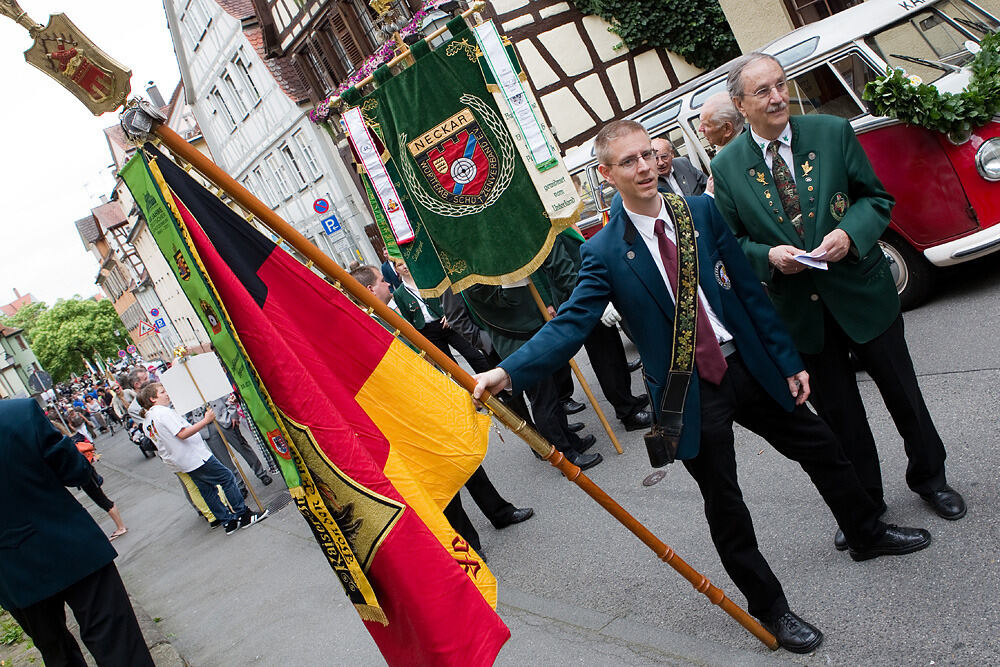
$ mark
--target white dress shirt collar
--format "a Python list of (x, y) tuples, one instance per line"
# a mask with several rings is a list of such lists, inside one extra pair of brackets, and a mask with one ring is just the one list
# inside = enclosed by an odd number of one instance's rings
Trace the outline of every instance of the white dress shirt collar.
[[(789, 121), (776, 140), (780, 143), (779, 150), (787, 147), (790, 153), (792, 138), (792, 129)], [(763, 155), (767, 156), (767, 148), (772, 140), (764, 139), (754, 131), (751, 126), (750, 131), (752, 139), (759, 148)]]

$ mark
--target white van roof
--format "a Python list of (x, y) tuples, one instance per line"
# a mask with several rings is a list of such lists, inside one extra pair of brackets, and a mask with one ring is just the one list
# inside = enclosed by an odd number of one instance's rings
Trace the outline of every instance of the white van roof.
[[(908, 15), (925, 9), (937, 4), (943, 0), (869, 0), (814, 23), (799, 28), (767, 44), (758, 50), (774, 55), (785, 54), (778, 58), (786, 68), (815, 55), (835, 50), (844, 45), (903, 19)], [(666, 107), (672, 100), (677, 99), (727, 74), (732, 60), (719, 67), (700, 75), (678, 87), (652, 100), (636, 111), (629, 114), (627, 118), (640, 119), (654, 111)], [(566, 156), (566, 166), (571, 173), (591, 162), (594, 156), (594, 140), (590, 139), (579, 147), (570, 150)]]

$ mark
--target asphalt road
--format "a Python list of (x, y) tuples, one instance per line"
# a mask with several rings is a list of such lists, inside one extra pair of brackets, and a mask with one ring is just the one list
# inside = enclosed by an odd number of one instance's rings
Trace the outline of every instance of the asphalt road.
[[(997, 432), (1000, 373), (1000, 256), (938, 273), (938, 288), (931, 302), (904, 315), (907, 339), (926, 400), (948, 450), (948, 479), (968, 501), (969, 513), (956, 523), (933, 516), (904, 482), (906, 461), (901, 442), (874, 384), (862, 373), (859, 380), (881, 456), (889, 523), (929, 528), (935, 541), (921, 553), (857, 563), (832, 547), (834, 520), (803, 472), (748, 431), (737, 431), (738, 463), (744, 495), (751, 510), (762, 549), (782, 583), (793, 610), (822, 629), (827, 637), (815, 655), (797, 656), (782, 651), (780, 658), (810, 665), (995, 665), (1000, 659), (1000, 607), (997, 602), (1000, 544), (997, 516), (1000, 457)], [(535, 460), (508, 437), (506, 443), (491, 448), (485, 466), (499, 488), (516, 504), (535, 506), (538, 516), (521, 527), (515, 540), (483, 527), (484, 548), (501, 583), (628, 622), (670, 630), (752, 652), (765, 652), (758, 642), (712, 605), (581, 491)], [(665, 480), (650, 488), (639, 483), (650, 471), (639, 433), (618, 433), (626, 453), (618, 457), (607, 442), (598, 445), (606, 460), (587, 474), (692, 565), (741, 605), (745, 602), (723, 571), (709, 539), (698, 489), (681, 465), (669, 466)], [(589, 410), (574, 417), (585, 417), (589, 432), (599, 433), (597, 420)]]
[[(970, 513), (958, 523), (932, 516), (904, 483), (905, 460), (900, 441), (871, 381), (859, 375), (880, 450), (891, 523), (928, 527), (935, 542), (921, 553), (857, 563), (832, 548), (834, 520), (801, 470), (745, 430), (736, 433), (741, 480), (763, 550), (783, 584), (793, 609), (823, 630), (827, 638), (815, 655), (772, 653), (694, 589), (580, 490), (546, 463), (537, 461), (513, 434), (493, 435), (485, 466), (498, 489), (517, 505), (534, 507), (537, 516), (522, 524), (495, 532), (466, 495), (463, 501), (480, 533), (489, 565), (499, 581), (500, 613), (513, 635), (498, 657), (497, 665), (745, 665), (791, 663), (811, 665), (982, 665), (1000, 662), (1000, 605), (996, 605), (1000, 542), (996, 516), (1000, 462), (996, 438), (1000, 373), (1000, 256), (940, 274), (941, 286), (932, 302), (905, 315), (907, 336), (927, 402), (949, 450), (948, 478), (967, 498)], [(98, 441), (106, 493), (118, 503), (130, 532), (114, 544), (121, 554), (117, 562), (132, 597), (191, 665), (379, 665), (382, 659), (319, 552), (306, 525), (291, 505), (277, 511), (265, 522), (229, 537), (208, 528), (183, 499), (176, 481), (159, 460), (146, 460), (118, 433)], [(742, 605), (743, 599), (723, 571), (709, 539), (698, 490), (681, 465), (670, 466), (663, 481), (649, 488), (640, 483), (651, 471), (639, 433), (617, 432), (626, 453), (619, 456), (601, 435), (596, 417), (589, 409), (579, 415), (598, 439), (606, 462), (588, 472), (591, 478), (686, 560)], [(266, 505), (283, 495), (278, 483), (266, 488), (252, 483)], [(83, 502), (110, 533), (110, 520), (84, 498)], [(586, 355), (577, 358), (589, 375)]]

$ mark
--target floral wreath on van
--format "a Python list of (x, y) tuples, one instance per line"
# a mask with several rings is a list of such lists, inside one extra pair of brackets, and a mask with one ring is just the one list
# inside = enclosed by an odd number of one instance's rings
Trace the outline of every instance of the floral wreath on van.
[(914, 81), (901, 69), (891, 69), (887, 75), (879, 77), (866, 86), (863, 97), (867, 101), (873, 114), (894, 118), (908, 124), (915, 125), (946, 134), (955, 144), (966, 141), (973, 130), (984, 125), (1000, 112), (1000, 34), (990, 34), (982, 39), (979, 50), (971, 64), (971, 79), (961, 94), (941, 92), (933, 86)]

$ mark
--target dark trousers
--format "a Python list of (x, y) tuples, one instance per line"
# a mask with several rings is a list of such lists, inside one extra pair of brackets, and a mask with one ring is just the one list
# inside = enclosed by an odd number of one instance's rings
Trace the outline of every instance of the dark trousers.
[[(464, 485), (475, 503), (495, 528), (502, 528), (509, 524), (510, 517), (517, 508), (501, 496), (489, 478), (482, 466), (479, 466)], [(464, 510), (458, 492), (443, 512), (451, 525), (478, 553), (481, 549), (479, 536)]]
[(269, 476), (260, 459), (245, 438), (239, 429), (238, 424), (234, 424), (232, 428), (220, 427), (224, 434), (230, 446), (241, 455), (259, 479)]
[(444, 327), (440, 320), (433, 322), (426, 323), (419, 332), (449, 357), (454, 360), (450, 347), (455, 348), (466, 360), (476, 373), (486, 372), (492, 368), (488, 363), (483, 352), (477, 348), (458, 332), (450, 327)]
[[(631, 377), (628, 371), (626, 354), (617, 328), (598, 323), (584, 342), (588, 357), (603, 394), (615, 410), (616, 418), (620, 420), (630, 416), (642, 409), (646, 401), (633, 395), (631, 389)], [(574, 389), (573, 378), (568, 365), (554, 374), (559, 386), (560, 400), (566, 400), (572, 397)]]
[(771, 619), (789, 609), (779, 582), (759, 550), (750, 514), (744, 502), (738, 481), (734, 447), (733, 422), (737, 422), (765, 439), (781, 454), (799, 463), (830, 508), (852, 547), (865, 549), (881, 536), (886, 527), (877, 519), (880, 510), (863, 489), (857, 475), (834, 435), (823, 421), (804, 406), (798, 406), (790, 413), (785, 411), (750, 374), (737, 352), (727, 357), (728, 369), (719, 387), (705, 381), (700, 381), (701, 411), (701, 440), (699, 454), (683, 463), (700, 487), (712, 539), (728, 574), (747, 599), (749, 612), (758, 618)]
[(223, 465), (232, 472), (238, 488), (242, 494), (246, 489), (246, 485), (234, 462), (230, 451), (225, 445), (214, 424), (209, 424), (207, 428), (202, 429), (200, 433), (215, 458)]
[[(246, 512), (247, 508), (232, 471), (221, 464), (213, 455), (199, 467), (187, 473), (199, 490), (209, 508), (218, 520), (225, 522), (238, 518)], [(218, 489), (221, 485), (232, 511), (223, 503)]]
[(66, 626), (65, 605), (69, 605), (79, 625), (81, 638), (100, 667), (153, 667), (154, 663), (147, 648), (126, 591), (114, 563), (112, 562), (56, 594), (25, 608), (8, 610), (32, 640), (41, 653), (46, 667), (85, 667), (86, 663), (79, 646)]
[(577, 434), (569, 431), (566, 413), (559, 404), (559, 396), (554, 378), (548, 377), (525, 389), (530, 404), (534, 423), (536, 430), (558, 450), (565, 453), (567, 450), (577, 448), (581, 440)]
[(819, 354), (802, 354), (811, 379), (813, 405), (839, 438), (863, 485), (877, 504), (883, 504), (883, 491), (878, 452), (849, 358), (851, 350), (875, 382), (886, 406), (903, 441), (908, 461), (906, 479), (910, 488), (917, 493), (929, 493), (945, 486), (945, 449), (922, 396), (905, 339), (903, 320), (901, 314), (886, 331), (868, 343), (857, 343), (849, 339), (827, 311), (824, 332), (824, 350)]

